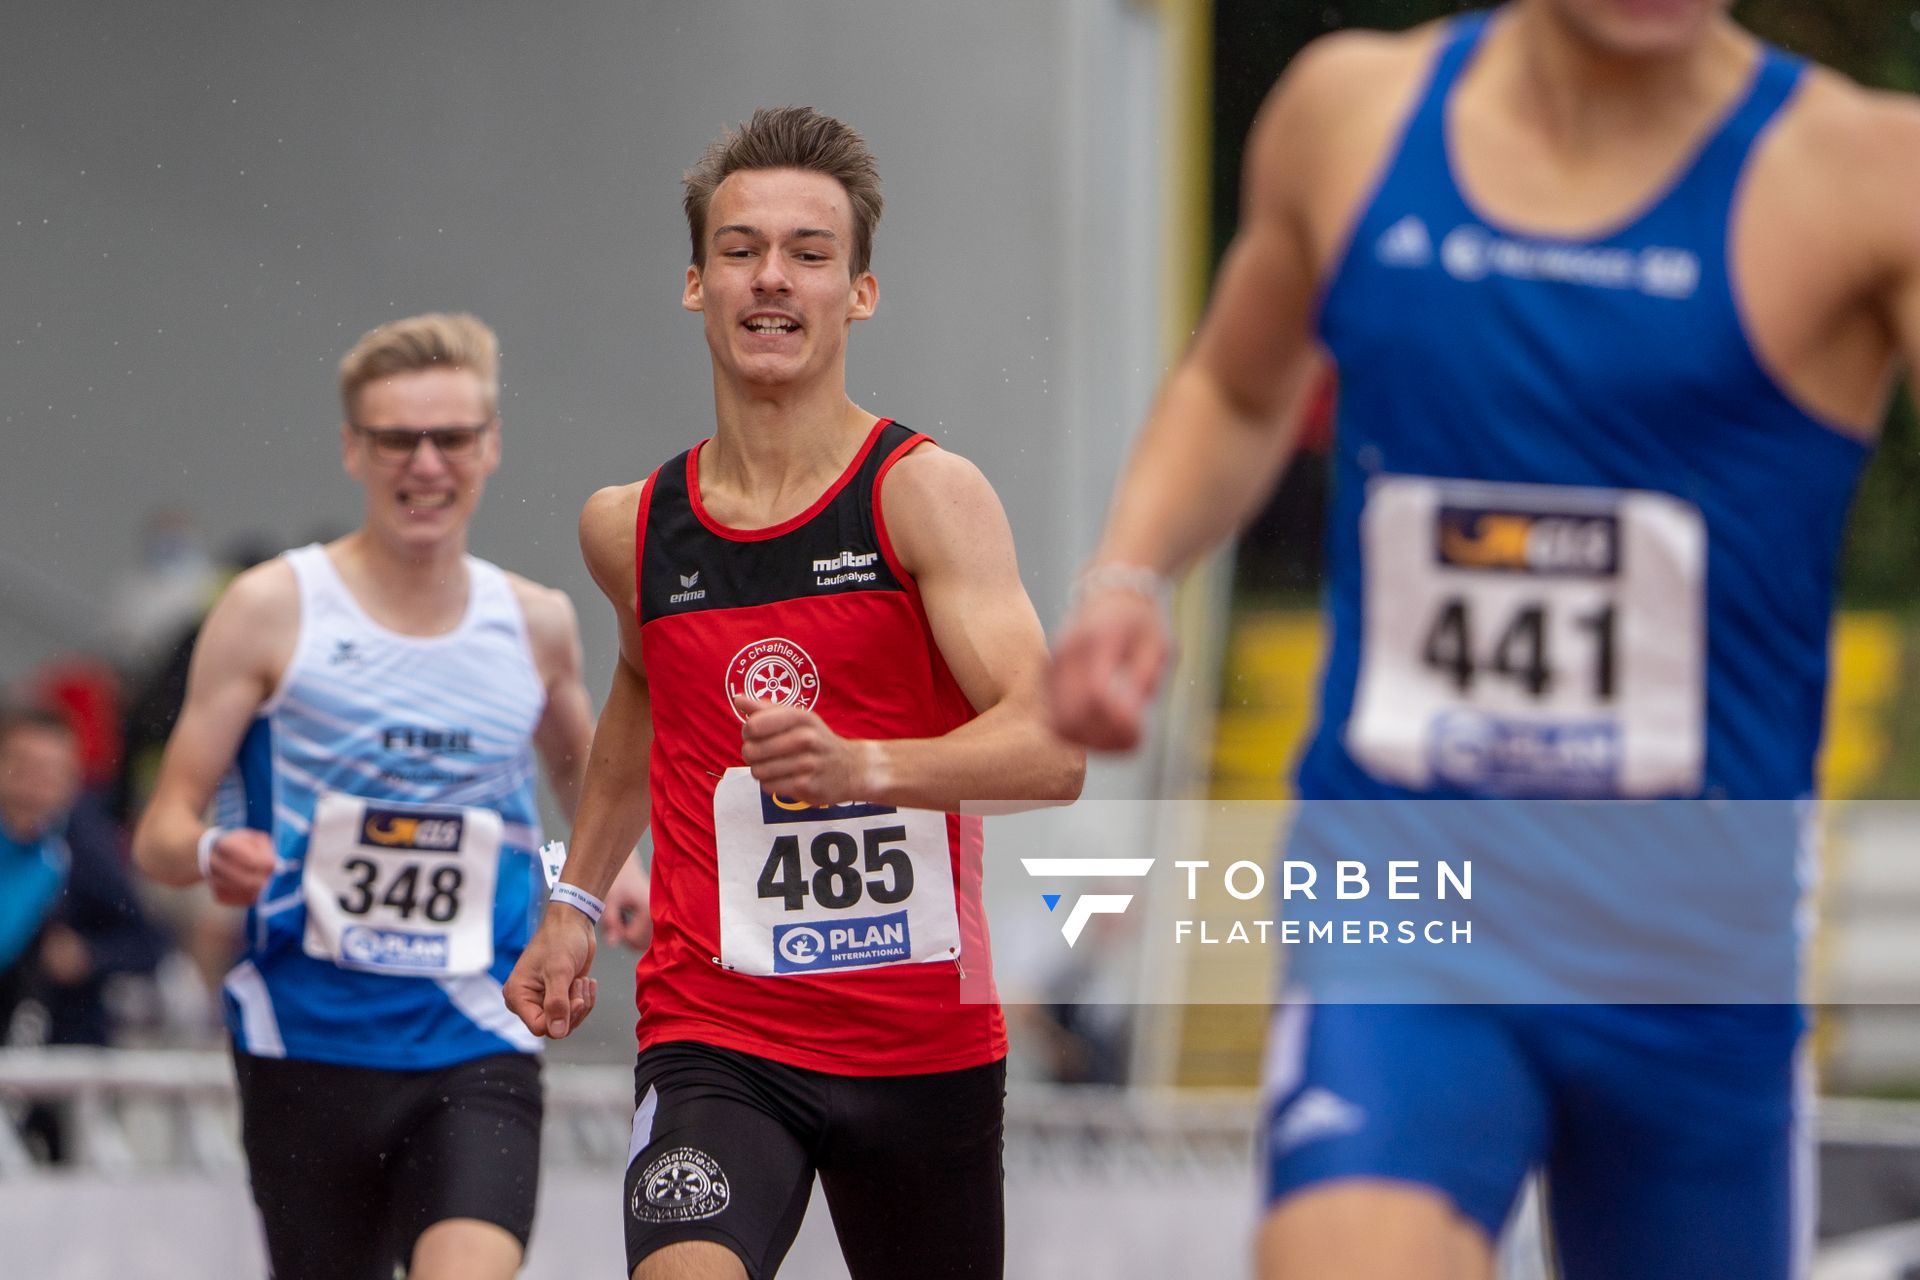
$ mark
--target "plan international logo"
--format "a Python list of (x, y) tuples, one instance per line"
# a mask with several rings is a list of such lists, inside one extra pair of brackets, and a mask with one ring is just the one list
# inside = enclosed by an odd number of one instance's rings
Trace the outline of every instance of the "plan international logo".
[[(1022, 858), (1022, 863), (1030, 875), (1041, 879), (1136, 878), (1147, 876), (1154, 863), (1154, 858)], [(1062, 933), (1070, 947), (1074, 946), (1093, 914), (1122, 914), (1133, 900), (1133, 894), (1083, 894), (1075, 900), (1062, 924)], [(1058, 908), (1062, 894), (1052, 893), (1041, 895), (1050, 912)]]

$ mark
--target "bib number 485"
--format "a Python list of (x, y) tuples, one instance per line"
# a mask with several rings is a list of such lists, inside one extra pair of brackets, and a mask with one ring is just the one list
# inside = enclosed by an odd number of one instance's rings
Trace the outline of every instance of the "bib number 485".
[(786, 833), (775, 838), (757, 880), (757, 894), (760, 899), (781, 899), (785, 911), (801, 911), (810, 892), (819, 906), (836, 910), (854, 906), (865, 896), (885, 906), (899, 903), (912, 896), (914, 885), (913, 863), (902, 843), (908, 834), (904, 826), (866, 827), (857, 841), (852, 832), (825, 830), (813, 836), (806, 851), (814, 869), (809, 877), (802, 861), (800, 836)]

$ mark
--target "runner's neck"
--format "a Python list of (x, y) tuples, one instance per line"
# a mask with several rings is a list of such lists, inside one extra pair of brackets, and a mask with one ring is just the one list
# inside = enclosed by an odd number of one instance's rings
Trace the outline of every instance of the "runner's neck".
[(1503, 112), (1526, 122), (1573, 155), (1618, 137), (1662, 136), (1699, 127), (1739, 97), (1761, 52), (1757, 41), (1728, 18), (1720, 17), (1694, 42), (1667, 55), (1633, 55), (1606, 50), (1578, 31), (1545, 3), (1516, 4), (1509, 20), (1495, 24), (1474, 70), (1484, 76)]
[(370, 528), (364, 527), (325, 548), (334, 566), (364, 611), (378, 624), (402, 635), (430, 636), (448, 633), (459, 626), (467, 611), (471, 586), (465, 562), (466, 550), (465, 531), (423, 550), (403, 548), (386, 543)]
[(700, 502), (716, 520), (742, 529), (774, 526), (807, 509), (849, 466), (878, 419), (842, 396), (830, 412), (802, 415), (760, 412), (720, 416), (713, 439), (700, 451), (699, 466)]

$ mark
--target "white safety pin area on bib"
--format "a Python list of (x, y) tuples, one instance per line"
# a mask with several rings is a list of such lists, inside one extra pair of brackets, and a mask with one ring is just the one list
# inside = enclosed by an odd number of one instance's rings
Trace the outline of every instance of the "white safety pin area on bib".
[(539, 859), (546, 881), (550, 894), (558, 883), (568, 855), (567, 847), (564, 841), (550, 840), (540, 847)]

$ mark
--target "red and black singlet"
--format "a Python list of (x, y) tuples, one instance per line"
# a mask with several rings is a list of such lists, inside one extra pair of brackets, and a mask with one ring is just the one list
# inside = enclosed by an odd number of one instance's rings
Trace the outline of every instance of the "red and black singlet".
[(700, 504), (698, 445), (652, 475), (639, 500), (637, 557), (639, 620), (655, 735), (649, 769), (655, 854), (651, 881), (655, 936), (637, 971), (640, 1046), (690, 1039), (803, 1067), (853, 1076), (960, 1070), (1006, 1054), (1004, 1019), (991, 993), (978, 820), (856, 802), (818, 809), (762, 793), (741, 761), (741, 720), (730, 700), (735, 693), (806, 707), (851, 739), (941, 736), (975, 715), (936, 647), (917, 589), (889, 542), (878, 494), (891, 466), (929, 438), (885, 420), (877, 423), (847, 469), (805, 512), (776, 526), (746, 531), (721, 525)]

